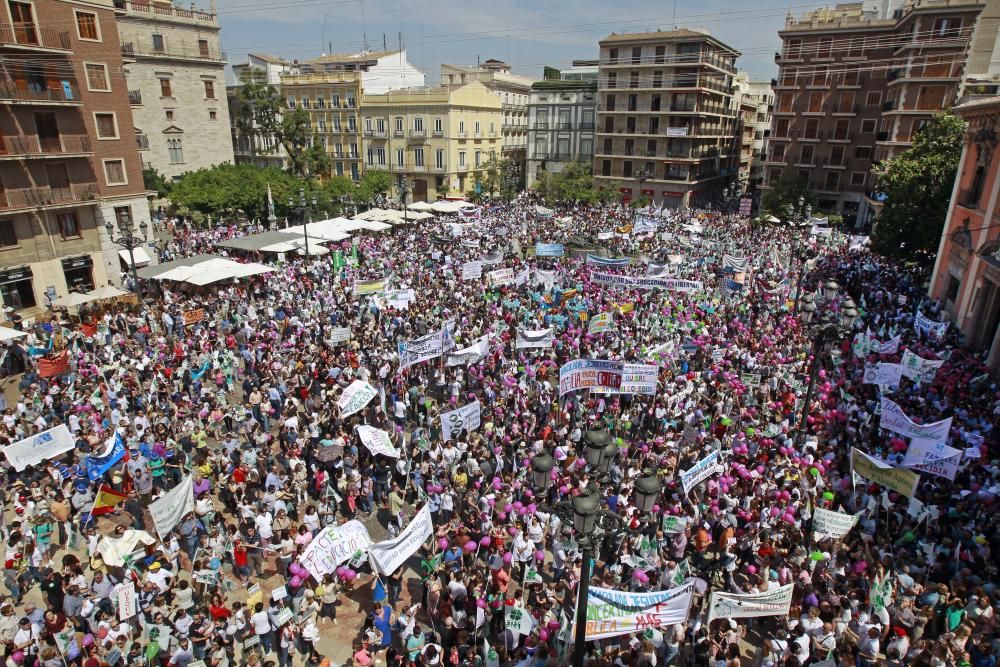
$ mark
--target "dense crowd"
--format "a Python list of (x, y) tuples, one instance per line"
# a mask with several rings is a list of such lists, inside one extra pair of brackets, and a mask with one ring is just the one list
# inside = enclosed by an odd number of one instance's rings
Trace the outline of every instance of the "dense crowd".
[[(142, 285), (154, 299), (37, 318), (6, 351), (26, 370), (5, 393), (0, 443), (8, 446), (64, 424), (72, 435), (73, 449), (18, 470), (4, 461), (4, 597), (0, 607), (0, 635), (8, 664), (39, 665), (479, 665), (527, 667), (569, 664), (583, 550), (566, 503), (594, 490), (617, 520), (595, 540), (591, 586), (631, 593), (694, 589), (683, 619), (587, 643), (585, 664), (605, 666), (904, 665), (993, 667), (999, 651), (995, 620), (998, 468), (994, 428), (1000, 395), (981, 354), (964, 349), (960, 333), (925, 296), (924, 274), (871, 254), (859, 240), (822, 227), (763, 225), (709, 211), (638, 211), (625, 207), (565, 206), (549, 212), (524, 198), (373, 235), (359, 232), (321, 257), (284, 256), (270, 274), (198, 288), (168, 282)], [(426, 507), (433, 533), (403, 565), (382, 573), (365, 553), (349, 553), (318, 577), (307, 556), (324, 530), (356, 519), (383, 542), (399, 538)], [(560, 369), (577, 358), (659, 365), (653, 393), (560, 392)], [(798, 305), (834, 280), (840, 291), (825, 307), (843, 310), (849, 296), (860, 314), (828, 347), (814, 346)], [(961, 455), (908, 461), (920, 439), (881, 427), (887, 398), (918, 427), (951, 418), (944, 442)], [(753, 616), (708, 611), (718, 592), (754, 600), (792, 584), (789, 602), (778, 612)], [(163, 261), (211, 251), (213, 241), (239, 234), (234, 228), (205, 232), (178, 227), (160, 252)], [(189, 483), (194, 507), (161, 535), (149, 510)], [(867, 367), (907, 363), (906, 354), (928, 362), (891, 384), (866, 384)], [(678, 280), (677, 290), (608, 286), (597, 272)], [(587, 444), (608, 439), (613, 457), (606, 471), (586, 463)], [(838, 537), (816, 531), (820, 511), (857, 521)], [(636, 484), (651, 474), (660, 482), (653, 511), (640, 510)], [(359, 380), (375, 390), (375, 397), (350, 415), (342, 402)], [(478, 401), (481, 416), (445, 433), (446, 415)], [(43, 378), (38, 361), (68, 349), (69, 369)], [(412, 364), (411, 352), (440, 331), (441, 354)], [(368, 612), (353, 628), (337, 622), (338, 609), (350, 600)], [(539, 486), (532, 463), (547, 454), (556, 461), (547, 484)], [(378, 454), (361, 438), (360, 424), (386, 434)], [(712, 455), (718, 463), (688, 488), (689, 472)], [(887, 480), (920, 475), (913, 490)], [(530, 614), (527, 623), (511, 622), (511, 608)], [(350, 651), (333, 648), (333, 636), (348, 638)], [(563, 245), (536, 257), (537, 244)], [(469, 277), (469, 262), (478, 262), (482, 277)], [(488, 276), (512, 268), (513, 281)]]

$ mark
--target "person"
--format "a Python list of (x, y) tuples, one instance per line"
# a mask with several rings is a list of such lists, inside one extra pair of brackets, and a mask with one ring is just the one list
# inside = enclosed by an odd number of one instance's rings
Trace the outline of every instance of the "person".
[(371, 622), (373, 629), (378, 632), (381, 638), (378, 644), (378, 650), (384, 649), (392, 644), (392, 608), (386, 604), (375, 604), (372, 609), (372, 615)]

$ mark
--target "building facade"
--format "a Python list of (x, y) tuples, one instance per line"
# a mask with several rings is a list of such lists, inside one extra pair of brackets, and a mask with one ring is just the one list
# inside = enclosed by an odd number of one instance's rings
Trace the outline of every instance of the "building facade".
[(763, 160), (766, 155), (767, 142), (769, 138), (774, 99), (770, 81), (751, 81), (746, 73), (740, 71), (734, 79), (736, 94), (740, 101), (741, 114), (740, 118), (741, 128), (740, 137), (741, 149), (748, 151), (748, 164), (744, 165), (742, 153), (740, 183), (745, 186), (743, 190), (756, 190), (762, 180)]
[(988, 364), (995, 371), (1000, 370), (1000, 96), (962, 103), (953, 110), (968, 123), (961, 161), (950, 204), (948, 218), (939, 246), (930, 289), (931, 297), (938, 300), (950, 316), (950, 321), (965, 334), (966, 344), (975, 349), (989, 351)]
[(7, 23), (0, 27), (0, 194), (0, 298), (5, 306), (30, 313), (44, 306), (47, 297), (58, 298), (73, 290), (84, 291), (119, 280), (122, 266), (118, 249), (109, 243), (104, 227), (106, 222), (149, 222), (149, 211), (144, 189), (114, 11), (111, 1), (68, 2), (55, 0), (11, 1), (7, 6)]
[(234, 158), (237, 164), (251, 164), (264, 168), (272, 167), (281, 169), (285, 164), (287, 155), (283, 147), (274, 136), (264, 135), (255, 130), (257, 125), (251, 114), (247, 116), (249, 128), (242, 127), (243, 103), (239, 95), (239, 89), (245, 83), (248, 76), (258, 77), (260, 82), (280, 88), (281, 76), (297, 73), (297, 67), (289, 61), (271, 56), (258, 54), (248, 54), (247, 62), (232, 64), (235, 84), (227, 87), (227, 101), (229, 110)]
[(597, 80), (551, 80), (536, 82), (532, 87), (528, 105), (528, 147), (526, 177), (526, 187), (531, 188), (544, 173), (560, 173), (570, 162), (580, 162), (590, 167), (593, 159), (597, 102)]
[(281, 77), (281, 89), (287, 110), (304, 109), (309, 113), (312, 129), (312, 136), (309, 141), (320, 141), (329, 157), (331, 173), (338, 176), (347, 176), (354, 180), (359, 180), (362, 172), (362, 158), (359, 105), (362, 98), (361, 78), (358, 72), (344, 71), (332, 71), (324, 73), (306, 73), (285, 75)]
[(503, 109), (500, 97), (475, 80), (465, 85), (394, 91), (382, 94), (365, 94), (362, 106), (365, 159), (365, 168), (386, 170), (393, 175), (394, 189), (400, 175), (407, 178), (410, 201), (434, 201), (439, 199), (464, 197), (473, 192), (477, 181), (482, 178), (482, 168), (492, 156), (499, 157), (502, 150)]
[(222, 50), (218, 19), (214, 9), (204, 11), (176, 6), (170, 1), (136, 2), (129, 0), (116, 0), (117, 27), (120, 36), (137, 143), (144, 163), (169, 178), (178, 179), (182, 173), (234, 161), (229, 110), (225, 88), (226, 55)]
[(295, 63), (300, 74), (324, 74), (339, 73), (356, 74), (360, 79), (365, 93), (380, 94), (391, 90), (418, 87), (425, 85), (425, 74), (408, 62), (405, 49), (394, 51), (365, 51), (355, 54), (338, 54), (324, 55), (318, 58)]
[(816, 197), (816, 210), (842, 214), (846, 223), (861, 227), (871, 223), (879, 207), (879, 195), (873, 192), (872, 163), (892, 156), (911, 146), (913, 136), (933, 114), (950, 107), (955, 102), (970, 35), (982, 6), (978, 0), (914, 0), (904, 3), (885, 3), (877, 9), (867, 10), (858, 2), (813, 11), (798, 19), (789, 16), (780, 34), (783, 49), (774, 55), (780, 71), (775, 86), (775, 109), (762, 188), (771, 188), (786, 171), (805, 182)]
[(683, 29), (633, 34), (613, 34), (600, 42), (598, 102), (594, 172), (596, 185), (619, 188), (624, 201), (644, 196), (671, 207), (690, 206), (716, 202), (737, 173), (737, 158), (733, 151), (737, 119), (732, 84), (738, 52), (705, 32)]

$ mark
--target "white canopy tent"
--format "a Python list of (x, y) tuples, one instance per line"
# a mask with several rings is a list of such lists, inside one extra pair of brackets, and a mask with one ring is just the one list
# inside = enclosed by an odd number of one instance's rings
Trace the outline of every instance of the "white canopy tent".
[(408, 209), (411, 210), (423, 212), (430, 212), (434, 210), (433, 205), (429, 203), (421, 201), (422, 202), (416, 202), (408, 206)]
[(27, 336), (26, 332), (16, 330), (11, 328), (0, 326), (0, 343), (6, 343), (13, 340)]
[(96, 300), (114, 298), (128, 294), (129, 292), (113, 286), (104, 286), (87, 293)]
[(273, 268), (257, 263), (240, 263), (222, 257), (203, 255), (175, 266), (163, 265), (164, 270), (157, 272), (153, 272), (141, 277), (159, 280), (169, 280), (201, 286), (228, 279), (247, 277), (272, 272)]
[(99, 298), (88, 293), (72, 292), (66, 296), (53, 300), (53, 305), (61, 307), (77, 307), (98, 299)]

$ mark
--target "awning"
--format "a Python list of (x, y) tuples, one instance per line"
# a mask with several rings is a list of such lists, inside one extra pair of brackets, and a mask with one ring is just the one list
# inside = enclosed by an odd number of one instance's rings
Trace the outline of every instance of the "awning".
[[(132, 251), (137, 267), (147, 265), (152, 261), (145, 248), (141, 246), (137, 246)], [(121, 258), (127, 266), (130, 266), (130, 257), (129, 250), (123, 249), (118, 252)]]
[(27, 333), (10, 328), (0, 326), (0, 342), (6, 342), (27, 336)]

